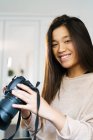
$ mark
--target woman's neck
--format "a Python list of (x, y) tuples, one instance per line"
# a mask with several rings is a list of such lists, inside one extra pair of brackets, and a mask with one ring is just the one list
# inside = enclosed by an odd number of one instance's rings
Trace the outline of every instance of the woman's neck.
[(67, 73), (67, 76), (71, 78), (72, 78), (83, 75), (84, 74), (88, 71), (87, 70), (80, 68), (78, 69), (69, 69)]

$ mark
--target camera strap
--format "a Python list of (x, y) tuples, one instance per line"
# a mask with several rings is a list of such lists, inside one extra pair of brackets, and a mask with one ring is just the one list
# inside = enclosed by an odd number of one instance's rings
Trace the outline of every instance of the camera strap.
[(39, 130), (38, 128), (39, 122), (39, 117), (38, 113), (40, 105), (40, 94), (38, 89), (37, 88), (40, 83), (41, 82), (37, 82), (36, 86), (37, 98), (37, 111), (35, 123), (35, 129), (34, 140), (36, 140), (36, 135)]

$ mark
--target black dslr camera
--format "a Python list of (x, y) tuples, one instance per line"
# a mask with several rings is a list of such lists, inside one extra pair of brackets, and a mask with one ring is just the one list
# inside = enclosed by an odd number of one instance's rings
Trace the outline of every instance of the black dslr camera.
[(33, 90), (36, 91), (37, 89), (37, 88), (33, 86), (30, 82), (31, 81), (26, 80), (23, 76), (18, 76), (20, 77), (14, 77), (7, 87), (6, 86), (5, 94), (4, 98), (0, 100), (0, 129), (4, 130), (7, 129), (11, 122), (12, 118), (16, 115), (19, 110), (15, 108), (12, 107), (12, 104), (25, 104), (25, 102), (24, 102), (20, 99), (11, 94), (12, 90), (14, 89), (18, 89), (17, 84), (20, 83), (21, 83), (28, 86), (29, 87)]

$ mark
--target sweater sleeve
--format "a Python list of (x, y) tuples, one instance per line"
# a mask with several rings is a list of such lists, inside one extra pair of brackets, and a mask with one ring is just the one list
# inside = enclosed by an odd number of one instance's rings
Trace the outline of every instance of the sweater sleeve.
[[(64, 126), (60, 132), (57, 130), (58, 138), (58, 140), (62, 140), (60, 139), (64, 140), (62, 139), (69, 140), (82, 140), (80, 139), (85, 140), (93, 140), (93, 118), (90, 118), (86, 121), (82, 120), (81, 121), (72, 119), (71, 117), (67, 116), (67, 118)], [(92, 116), (93, 117), (93, 113)]]

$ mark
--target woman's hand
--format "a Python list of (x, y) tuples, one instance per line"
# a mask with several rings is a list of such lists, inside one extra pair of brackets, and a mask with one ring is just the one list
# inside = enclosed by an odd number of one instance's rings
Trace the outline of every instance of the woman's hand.
[[(21, 84), (17, 84), (19, 85), (17, 86), (23, 90), (13, 90), (12, 94), (16, 96), (25, 102), (27, 104), (23, 105), (13, 104), (13, 107), (18, 108), (22, 110), (26, 110), (24, 111), (28, 110), (34, 113), (35, 115), (37, 112), (37, 93), (35, 92), (25, 85)], [(52, 122), (59, 131), (62, 129), (66, 120), (66, 116), (60, 112), (59, 112), (53, 108), (41, 97), (40, 98), (40, 105), (38, 113), (40, 117), (42, 117)]]
[[(23, 90), (16, 89), (18, 90), (14, 90), (13, 89), (12, 94), (16, 96), (22, 100), (26, 103), (25, 105), (13, 104), (13, 107), (18, 108), (22, 110), (22, 114), (25, 118), (25, 114), (27, 117), (27, 110), (28, 110), (34, 113), (35, 115), (37, 112), (37, 93), (32, 90), (27, 86), (22, 84), (18, 84), (19, 85), (17, 86)], [(40, 116), (44, 118), (49, 120), (51, 116), (52, 110), (52, 109), (48, 103), (41, 97), (40, 98), (40, 106), (38, 114), (39, 112), (39, 116)]]

